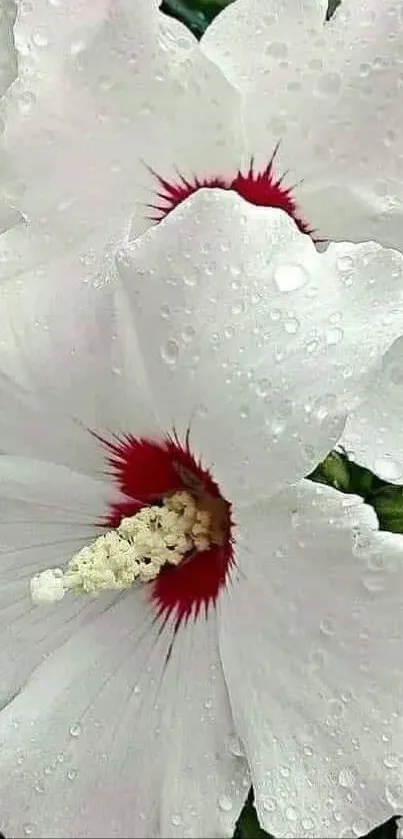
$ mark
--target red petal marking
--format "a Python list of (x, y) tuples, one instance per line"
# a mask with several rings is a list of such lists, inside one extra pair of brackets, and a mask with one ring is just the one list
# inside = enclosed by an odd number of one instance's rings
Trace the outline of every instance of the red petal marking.
[(260, 206), (283, 208), (294, 220), (301, 232), (311, 235), (314, 230), (299, 216), (296, 202), (292, 194), (292, 187), (286, 187), (282, 185), (284, 174), (277, 179), (273, 170), (277, 146), (267, 166), (260, 172), (255, 171), (252, 158), (249, 169), (245, 174), (239, 170), (233, 179), (216, 176), (208, 177), (201, 180), (196, 176), (191, 179), (187, 179), (179, 173), (177, 182), (170, 182), (151, 169), (150, 170), (158, 182), (158, 190), (156, 194), (161, 202), (148, 205), (157, 212), (152, 220), (160, 221), (176, 207), (192, 194), (202, 188), (218, 188), (235, 191), (249, 203)]
[[(183, 446), (176, 436), (168, 437), (161, 441), (149, 440), (128, 435), (110, 440), (95, 435), (106, 450), (107, 461), (120, 491), (126, 496), (126, 500), (113, 503), (101, 526), (116, 528), (123, 517), (133, 515), (146, 505), (158, 502), (166, 495), (182, 489), (200, 491), (214, 498), (222, 498), (218, 487), (211, 475), (194, 457), (190, 450), (188, 436)], [(224, 545), (214, 545), (207, 551), (196, 553), (175, 567), (165, 568), (150, 585), (151, 597), (159, 615), (165, 619), (173, 616), (178, 627), (182, 621), (197, 616), (203, 607), (207, 613), (210, 606), (215, 604), (220, 590), (226, 583), (229, 572), (234, 563), (230, 508), (228, 503), (228, 529)]]

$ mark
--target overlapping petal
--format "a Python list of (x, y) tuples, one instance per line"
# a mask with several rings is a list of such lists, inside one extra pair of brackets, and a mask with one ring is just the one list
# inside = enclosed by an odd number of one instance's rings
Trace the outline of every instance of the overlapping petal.
[(131, 592), (108, 605), (101, 615), (87, 612), (87, 619), (66, 639), (61, 631), (62, 615), (48, 618), (48, 633), (57, 632), (58, 647), (38, 666), (25, 686), (0, 716), (3, 776), (2, 827), (8, 835), (34, 834), (43, 837), (105, 836), (110, 837), (189, 837), (230, 835), (250, 782), (245, 761), (239, 753), (217, 647), (216, 617), (183, 627), (174, 640), (174, 625), (159, 625), (146, 599)]
[(158, 413), (167, 428), (175, 427), (182, 435), (189, 427), (193, 447), (211, 466), (228, 497), (275, 492), (284, 482), (305, 476), (339, 439), (346, 413), (402, 326), (402, 257), (397, 252), (384, 250), (377, 245), (331, 245), (325, 253), (318, 253), (309, 237), (301, 234), (283, 211), (253, 207), (230, 192), (203, 190), (120, 255), (120, 268), (131, 303), (140, 345)]
[(294, 192), (302, 215), (323, 238), (360, 241), (372, 238), (394, 247), (402, 247), (403, 174), (400, 141), (403, 129), (402, 112), (395, 105), (401, 99), (403, 50), (402, 5), (391, 0), (379, 4), (374, 0), (358, 4), (343, 2), (330, 22), (324, 24), (324, 3), (305, 0), (296, 8), (292, 0), (266, 3), (264, 15), (257, 0), (236, 0), (214, 21), (202, 40), (202, 49), (244, 93), (244, 119), (247, 155), (254, 155), (258, 165), (266, 165), (275, 146), (279, 144), (276, 164), (279, 176), (287, 172), (286, 184), (298, 184)]
[(232, 586), (220, 603), (220, 649), (237, 730), (243, 740), (251, 771), (261, 826), (277, 837), (360, 836), (403, 808), (400, 755), (403, 746), (401, 641), (402, 635), (402, 536), (378, 533), (375, 512), (356, 497), (342, 495), (328, 488), (303, 482), (266, 503), (238, 511), (237, 550), (241, 584)]
[(382, 359), (382, 366), (378, 376), (358, 409), (349, 416), (341, 442), (352, 459), (367, 467), (383, 479), (392, 483), (402, 483), (403, 475), (403, 339), (399, 338)]
[[(178, 167), (184, 176), (202, 175), (200, 163), (200, 139), (203, 135), (203, 165), (208, 173), (212, 167), (224, 171), (235, 166), (237, 139), (240, 132), (237, 94), (214, 65), (201, 54), (197, 42), (184, 26), (160, 13), (151, 0), (87, 3), (78, 1), (71, 4), (37, 3), (27, 9), (21, 4), (16, 29), (16, 40), (20, 56), (20, 75), (8, 98), (2, 165), (6, 176), (3, 189), (5, 200), (25, 214), (30, 232), (40, 239), (33, 244), (42, 251), (42, 258), (77, 247), (90, 236), (99, 236), (101, 249), (125, 234), (133, 216), (133, 229), (138, 233), (153, 222), (149, 218), (156, 214), (149, 205), (158, 203), (156, 178), (149, 169), (174, 179)], [(30, 257), (19, 237), (9, 245), (18, 265), (29, 264)], [(5, 256), (2, 266), (9, 276), (13, 267)]]

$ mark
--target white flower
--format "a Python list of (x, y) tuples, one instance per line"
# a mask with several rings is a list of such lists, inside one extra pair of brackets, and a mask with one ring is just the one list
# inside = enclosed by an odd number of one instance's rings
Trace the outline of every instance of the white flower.
[[(251, 207), (238, 197), (220, 190), (200, 192), (118, 256), (123, 286), (110, 262), (94, 282), (84, 283), (73, 272), (76, 253), (54, 261), (48, 272), (21, 284), (5, 283), (2, 290), (0, 440), (1, 644), (1, 829), (9, 836), (205, 837), (230, 835), (252, 780), (261, 824), (275, 835), (318, 837), (359, 835), (403, 807), (398, 755), (402, 755), (401, 538), (378, 533), (374, 512), (360, 501), (302, 479), (339, 438), (347, 409), (402, 328), (401, 295), (403, 256), (375, 245), (331, 245), (322, 255), (282, 211)], [(166, 567), (152, 581), (119, 592), (99, 589), (137, 576), (136, 512), (169, 497), (178, 516), (188, 506), (170, 493), (184, 490), (191, 499), (189, 521), (196, 508), (209, 549), (204, 552), (199, 529), (185, 525), (196, 548), (176, 566)], [(60, 581), (84, 547), (93, 591), (92, 557), (98, 550), (96, 597), (61, 591)], [(40, 573), (42, 600), (60, 600), (52, 605), (32, 606), (29, 587)], [(180, 544), (171, 516), (164, 546)], [(105, 562), (105, 527), (114, 562)]]
[[(19, 55), (19, 77), (6, 98), (4, 147), (7, 162), (2, 168), (4, 198), (24, 216), (28, 230), (16, 227), (4, 241), (0, 269), (6, 277), (30, 263), (33, 270), (40, 270), (46, 254), (65, 252), (82, 243), (89, 262), (76, 268), (84, 274), (96, 273), (98, 253), (125, 234), (132, 218), (132, 233), (137, 235), (203, 183), (234, 190), (253, 203), (281, 206), (317, 240), (332, 239), (355, 241), (373, 239), (402, 249), (402, 162), (400, 152), (403, 110), (395, 107), (401, 97), (403, 41), (400, 6), (393, 0), (370, 0), (363, 6), (346, 0), (331, 21), (325, 24), (325, 1), (266, 0), (263, 15), (260, 0), (237, 0), (217, 18), (199, 44), (183, 26), (158, 10), (155, 0), (70, 0), (69, 4), (39, 0), (34, 3), (20, 3), (15, 39)], [(90, 240), (93, 265), (84, 243)]]

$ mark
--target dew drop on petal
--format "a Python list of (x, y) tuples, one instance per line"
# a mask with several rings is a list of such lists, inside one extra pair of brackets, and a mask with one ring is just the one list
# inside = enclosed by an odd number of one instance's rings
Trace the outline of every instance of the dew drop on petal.
[(263, 809), (267, 812), (273, 812), (276, 808), (276, 803), (273, 798), (265, 798), (262, 803)]
[(342, 329), (338, 327), (330, 329), (326, 332), (326, 343), (330, 346), (340, 343), (343, 338), (344, 333)]
[(231, 798), (226, 794), (221, 794), (218, 799), (218, 805), (220, 809), (224, 812), (228, 812), (232, 809), (233, 805), (233, 802)]
[(289, 334), (296, 334), (298, 331), (300, 325), (298, 319), (294, 317), (290, 318), (289, 318), (284, 321), (284, 330)]
[(179, 354), (179, 347), (178, 343), (174, 340), (170, 338), (161, 348), (161, 356), (163, 360), (166, 363), (172, 366), (176, 364)]
[(314, 823), (312, 818), (308, 817), (307, 818), (303, 818), (301, 822), (302, 828), (305, 830), (312, 830), (314, 827)]
[(163, 304), (160, 309), (161, 317), (165, 318), (163, 319), (168, 319), (170, 316), (171, 312), (169, 306), (165, 304)]
[(240, 740), (237, 736), (233, 736), (229, 738), (228, 749), (231, 754), (236, 757), (244, 757), (244, 750), (242, 744)]
[(349, 767), (345, 767), (339, 771), (338, 778), (339, 785), (345, 788), (350, 788), (354, 785), (355, 781), (355, 773), (353, 769)]
[(45, 792), (45, 788), (43, 782), (41, 781), (37, 781), (34, 788), (36, 792), (42, 794)]
[(67, 772), (67, 778), (70, 780), (74, 780), (77, 776), (77, 769), (73, 768), (70, 768)]
[(267, 396), (270, 390), (270, 380), (266, 379), (261, 379), (256, 382), (255, 390), (258, 397), (263, 399)]
[(275, 270), (274, 275), (274, 279), (280, 291), (285, 292), (290, 292), (303, 287), (308, 280), (308, 274), (302, 266), (296, 264), (292, 265), (279, 265)]
[(337, 261), (337, 268), (339, 272), (344, 273), (348, 272), (352, 270), (354, 265), (354, 262), (351, 256), (345, 255), (340, 257)]
[(183, 327), (182, 334), (182, 336), (183, 340), (187, 343), (191, 342), (194, 339), (195, 335), (195, 329), (190, 325)]
[(80, 736), (82, 729), (81, 725), (79, 723), (75, 723), (70, 726), (70, 727), (69, 731), (71, 736), (76, 738)]
[(176, 827), (177, 827), (181, 826), (182, 822), (182, 819), (180, 815), (176, 813), (172, 815), (171, 820), (172, 824)]
[(27, 836), (31, 836), (33, 834), (34, 828), (33, 824), (29, 823), (25, 823), (23, 826), (23, 830), (25, 835)]

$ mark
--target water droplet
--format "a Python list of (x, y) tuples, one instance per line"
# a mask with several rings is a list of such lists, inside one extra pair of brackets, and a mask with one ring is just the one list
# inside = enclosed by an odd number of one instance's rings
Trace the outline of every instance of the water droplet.
[(33, 834), (34, 829), (34, 825), (30, 823), (25, 823), (23, 826), (23, 830), (25, 835), (30, 836)]
[(232, 305), (231, 309), (231, 313), (236, 316), (241, 314), (245, 312), (246, 306), (245, 301), (241, 300), (238, 301)]
[(355, 771), (350, 767), (345, 767), (339, 771), (338, 778), (339, 785), (345, 788), (350, 788), (354, 785), (355, 781)]
[(232, 808), (233, 806), (233, 802), (231, 798), (231, 797), (226, 794), (221, 794), (218, 799), (218, 805), (221, 810), (225, 812), (229, 812)]
[(300, 324), (297, 318), (293, 317), (284, 321), (284, 327), (285, 331), (289, 334), (296, 334), (298, 331)]
[(71, 736), (77, 738), (75, 737), (79, 737), (82, 731), (82, 728), (80, 723), (76, 723), (71, 725), (69, 731)]
[(314, 827), (314, 822), (312, 818), (308, 817), (302, 819), (301, 824), (303, 829), (306, 830), (312, 830)]
[(386, 768), (391, 769), (393, 769), (397, 767), (399, 762), (397, 756), (393, 754), (389, 754), (384, 758), (383, 762)]
[(185, 285), (190, 286), (188, 287), (193, 287), (196, 285), (197, 281), (197, 276), (194, 274), (190, 274), (186, 275), (185, 273), (182, 278)]
[(177, 827), (181, 826), (182, 822), (182, 819), (180, 815), (176, 813), (174, 813), (171, 818), (171, 821), (173, 825)]
[(328, 636), (330, 636), (334, 634), (334, 626), (333, 621), (329, 618), (325, 618), (321, 621), (320, 626), (320, 631), (323, 635)]
[(244, 751), (243, 746), (240, 740), (237, 736), (232, 736), (234, 737), (229, 738), (229, 742), (228, 747), (230, 753), (236, 757), (240, 757), (244, 756)]
[(187, 325), (189, 326), (184, 327), (182, 333), (182, 337), (184, 341), (188, 343), (194, 339), (195, 335), (195, 330), (192, 325)]
[(258, 397), (263, 399), (267, 396), (270, 391), (271, 385), (270, 380), (266, 379), (261, 379), (256, 382), (255, 390)]
[(286, 808), (285, 813), (286, 818), (290, 821), (294, 822), (298, 819), (298, 814), (295, 808), (291, 806), (290, 806)]
[(45, 47), (48, 45), (49, 41), (48, 37), (45, 32), (41, 31), (38, 31), (33, 34), (32, 39), (35, 45), (41, 47)]
[(161, 348), (161, 356), (164, 361), (171, 366), (175, 365), (178, 359), (179, 353), (179, 344), (174, 340), (172, 339), (167, 341)]
[(65, 759), (65, 755), (62, 752), (57, 755), (57, 760), (59, 763), (63, 763)]
[(67, 772), (67, 778), (70, 780), (74, 780), (77, 776), (77, 769), (73, 768), (70, 768)]
[(45, 788), (43, 782), (41, 781), (37, 781), (34, 788), (36, 792), (42, 794), (45, 792)]
[(242, 405), (240, 409), (240, 415), (241, 419), (247, 419), (249, 416), (249, 407), (246, 405)]
[(168, 305), (164, 304), (163, 304), (160, 309), (161, 317), (163, 317), (165, 319), (169, 318), (171, 314), (171, 311)]
[(208, 710), (212, 708), (212, 700), (206, 700), (204, 704), (204, 707)]
[(287, 778), (290, 776), (291, 772), (290, 773), (290, 768), (286, 766), (282, 766), (279, 771), (282, 776), (282, 777)]
[(262, 803), (263, 809), (268, 812), (273, 812), (276, 808), (276, 802), (271, 798), (265, 798)]
[(138, 695), (140, 693), (140, 689), (139, 685), (136, 685), (134, 688), (134, 694)]
[(271, 56), (276, 59), (283, 59), (287, 57), (288, 51), (288, 47), (286, 43), (280, 42), (272, 42), (267, 46), (265, 51), (267, 55)]
[(304, 745), (303, 748), (303, 754), (309, 757), (313, 756), (314, 752), (314, 751), (312, 747), (308, 745)]
[(274, 322), (281, 320), (282, 314), (280, 310), (275, 308), (270, 311), (270, 319)]
[(54, 767), (51, 765), (46, 765), (44, 769), (44, 774), (46, 775), (50, 775), (53, 771)]
[(290, 292), (298, 289), (305, 285), (309, 278), (307, 271), (302, 266), (295, 264), (291, 265), (281, 265), (276, 268), (274, 274), (274, 279), (280, 291), (285, 292)]
[(329, 329), (326, 333), (326, 343), (330, 346), (338, 344), (343, 338), (344, 333), (341, 328), (335, 327), (336, 328)]
[(348, 272), (352, 270), (354, 265), (353, 257), (345, 255), (338, 258), (336, 265), (339, 272), (344, 273)]

